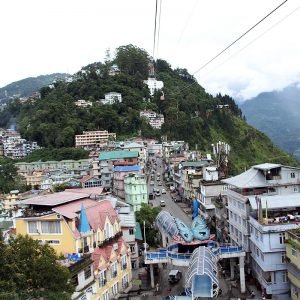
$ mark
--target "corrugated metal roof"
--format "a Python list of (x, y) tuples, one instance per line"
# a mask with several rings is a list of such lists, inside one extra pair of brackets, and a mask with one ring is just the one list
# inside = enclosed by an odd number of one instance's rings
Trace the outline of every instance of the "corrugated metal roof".
[(114, 167), (114, 171), (117, 172), (123, 172), (138, 171), (142, 168), (139, 167), (141, 166), (135, 165), (131, 166), (120, 166)]
[(118, 150), (116, 151), (111, 151), (101, 152), (99, 155), (99, 160), (106, 160), (117, 159), (130, 158), (134, 158), (139, 156), (139, 153), (136, 151), (122, 150)]
[(64, 192), (60, 192), (52, 194), (33, 197), (19, 202), (20, 204), (33, 205), (54, 206), (81, 199), (86, 198), (90, 196), (88, 193), (78, 193), (66, 191), (62, 191)]
[(118, 215), (120, 220), (121, 227), (134, 227), (136, 226), (136, 222), (134, 213), (132, 212), (127, 214), (123, 214), (119, 213)]
[(222, 180), (222, 182), (224, 182), (230, 185), (234, 186), (238, 188), (247, 188), (262, 187), (270, 185), (266, 181), (265, 177), (262, 172), (258, 169), (257, 169), (252, 168), (236, 176)]
[[(266, 209), (266, 201), (269, 210), (275, 209), (286, 208), (300, 207), (300, 193), (294, 193), (296, 194), (276, 195), (272, 195), (260, 196), (262, 205), (262, 209)], [(249, 196), (250, 206), (251, 204), (252, 209), (257, 210), (257, 204), (255, 198), (255, 196)]]

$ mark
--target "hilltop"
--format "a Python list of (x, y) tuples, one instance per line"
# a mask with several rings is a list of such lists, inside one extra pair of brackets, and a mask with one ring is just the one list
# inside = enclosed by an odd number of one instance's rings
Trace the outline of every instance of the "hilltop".
[[(229, 143), (232, 149), (230, 157), (231, 161), (230, 170), (233, 175), (252, 165), (269, 161), (292, 165), (296, 163), (289, 155), (275, 147), (267, 136), (250, 126), (244, 120), (241, 111), (230, 96), (219, 94), (215, 97), (207, 93), (185, 69), (173, 69), (165, 60), (156, 60), (156, 78), (164, 82), (163, 97), (161, 91), (156, 92), (151, 98), (148, 88), (143, 81), (147, 79), (150, 59), (147, 52), (132, 45), (117, 48), (115, 58), (110, 61), (94, 63), (84, 67), (74, 75), (72, 82), (59, 81), (55, 83), (53, 88), (45, 87), (40, 90), (41, 98), (31, 102), (22, 103), (15, 101), (5, 110), (17, 118), (19, 131), (26, 139), (37, 141), (41, 146), (58, 148), (74, 146), (74, 136), (85, 130), (105, 129), (111, 132), (116, 132), (117, 136), (126, 137), (140, 134), (144, 137), (160, 138), (164, 134), (170, 139), (185, 140), (190, 144), (190, 148), (196, 147), (204, 152), (211, 152), (211, 144), (220, 140)], [(160, 130), (154, 129), (140, 116), (140, 110), (149, 109), (164, 114), (165, 122)], [(105, 93), (117, 92), (122, 94), (122, 103), (115, 103), (111, 105), (103, 105), (97, 101), (103, 98)], [(93, 105), (87, 108), (82, 108), (75, 105), (75, 101), (81, 99), (89, 100)], [(114, 76), (109, 75), (110, 68), (114, 63), (119, 67), (121, 73)]]

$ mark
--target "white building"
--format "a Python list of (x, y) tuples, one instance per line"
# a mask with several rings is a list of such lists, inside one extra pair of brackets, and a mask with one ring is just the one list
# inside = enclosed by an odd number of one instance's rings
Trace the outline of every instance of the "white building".
[(164, 85), (163, 81), (158, 81), (154, 78), (148, 78), (148, 80), (144, 80), (144, 82), (148, 87), (150, 91), (151, 96), (153, 96), (155, 91), (158, 90), (162, 89), (164, 86)]
[(111, 105), (118, 102), (119, 103), (123, 102), (122, 101), (122, 97), (121, 93), (114, 92), (110, 92), (110, 93), (105, 94), (105, 99), (101, 99), (100, 102), (104, 104), (108, 104)]
[(145, 110), (140, 112), (140, 117), (142, 117), (146, 118), (148, 122), (151, 126), (152, 127), (156, 129), (161, 129), (162, 124), (164, 124), (164, 116), (153, 111)]
[(83, 100), (77, 100), (75, 103), (76, 106), (85, 108), (90, 107), (94, 104), (90, 101), (88, 101), (81, 99)]
[[(221, 180), (231, 186), (227, 192), (228, 198), (229, 232), (231, 243), (238, 245), (243, 246), (244, 250), (251, 253), (251, 258), (248, 252), (247, 261), (253, 272), (254, 277), (260, 282), (267, 293), (279, 297), (275, 299), (284, 299), (288, 285), (286, 281), (286, 266), (283, 258), (285, 250), (283, 239), (285, 231), (294, 228), (295, 225), (290, 220), (295, 219), (294, 215), (300, 214), (300, 169), (276, 164), (267, 163), (254, 166), (240, 175), (230, 178)], [(258, 221), (258, 211), (263, 211), (265, 216), (266, 203), (266, 199), (268, 208), (268, 221), (260, 217)], [(262, 205), (262, 209), (258, 209), (258, 204), (261, 200)]]

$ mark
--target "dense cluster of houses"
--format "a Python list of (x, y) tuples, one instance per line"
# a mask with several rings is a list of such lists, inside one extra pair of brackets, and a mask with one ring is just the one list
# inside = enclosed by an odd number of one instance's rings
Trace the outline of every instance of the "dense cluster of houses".
[[(132, 276), (131, 270), (140, 266), (138, 243), (142, 243), (141, 225), (136, 223), (135, 212), (140, 210), (143, 203), (147, 205), (149, 195), (147, 187), (148, 161), (156, 157), (162, 158), (164, 165), (163, 177), (166, 185), (174, 194), (174, 201), (182, 201), (192, 208), (197, 201), (198, 213), (207, 221), (218, 242), (241, 246), (246, 253), (245, 273), (259, 284), (265, 294), (278, 299), (298, 298), (300, 285), (300, 169), (279, 164), (265, 163), (257, 165), (234, 177), (229, 177), (227, 167), (230, 148), (226, 143), (213, 144), (214, 156), (190, 150), (188, 144), (183, 141), (165, 141), (161, 142), (136, 140), (122, 143), (115, 143), (113, 148), (108, 147), (104, 150), (91, 152), (90, 159), (77, 161), (22, 163), (16, 164), (21, 175), (40, 191), (33, 197), (19, 195), (17, 190), (2, 196), (2, 211), (13, 211), (14, 220), (13, 233), (28, 234), (42, 243), (48, 243), (59, 253), (65, 254), (65, 259), (62, 263), (70, 268), (76, 284), (76, 297), (82, 293), (92, 299), (109, 299), (130, 288)], [(55, 183), (55, 176), (68, 185), (66, 191), (58, 193), (49, 193)], [(45, 189), (46, 185), (45, 180), (53, 180), (52, 185)], [(39, 182), (34, 180), (35, 176), (45, 178)], [(74, 266), (83, 266), (76, 274)], [(231, 264), (234, 270), (234, 259)]]
[(32, 142), (28, 141), (25, 139), (21, 138), (20, 134), (17, 131), (8, 129), (4, 129), (0, 128), (0, 157), (2, 156), (8, 157), (14, 159), (18, 158), (22, 158), (32, 153), (33, 150), (40, 149), (36, 142)]

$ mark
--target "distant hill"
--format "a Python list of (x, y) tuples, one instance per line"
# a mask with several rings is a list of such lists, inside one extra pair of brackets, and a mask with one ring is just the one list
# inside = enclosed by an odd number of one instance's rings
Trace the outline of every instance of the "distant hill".
[(55, 73), (47, 75), (41, 75), (37, 77), (31, 77), (20, 80), (9, 84), (4, 87), (0, 88), (0, 102), (2, 102), (12, 98), (26, 97), (30, 96), (41, 89), (41, 88), (46, 86), (52, 83), (57, 80), (62, 80), (71, 75), (64, 73)]
[(248, 123), (259, 130), (263, 132), (270, 137), (273, 142), (282, 149), (296, 156), (300, 161), (300, 89), (297, 84), (293, 84), (279, 91), (268, 92), (259, 94), (258, 96), (243, 103), (241, 106), (243, 113), (246, 117)]

